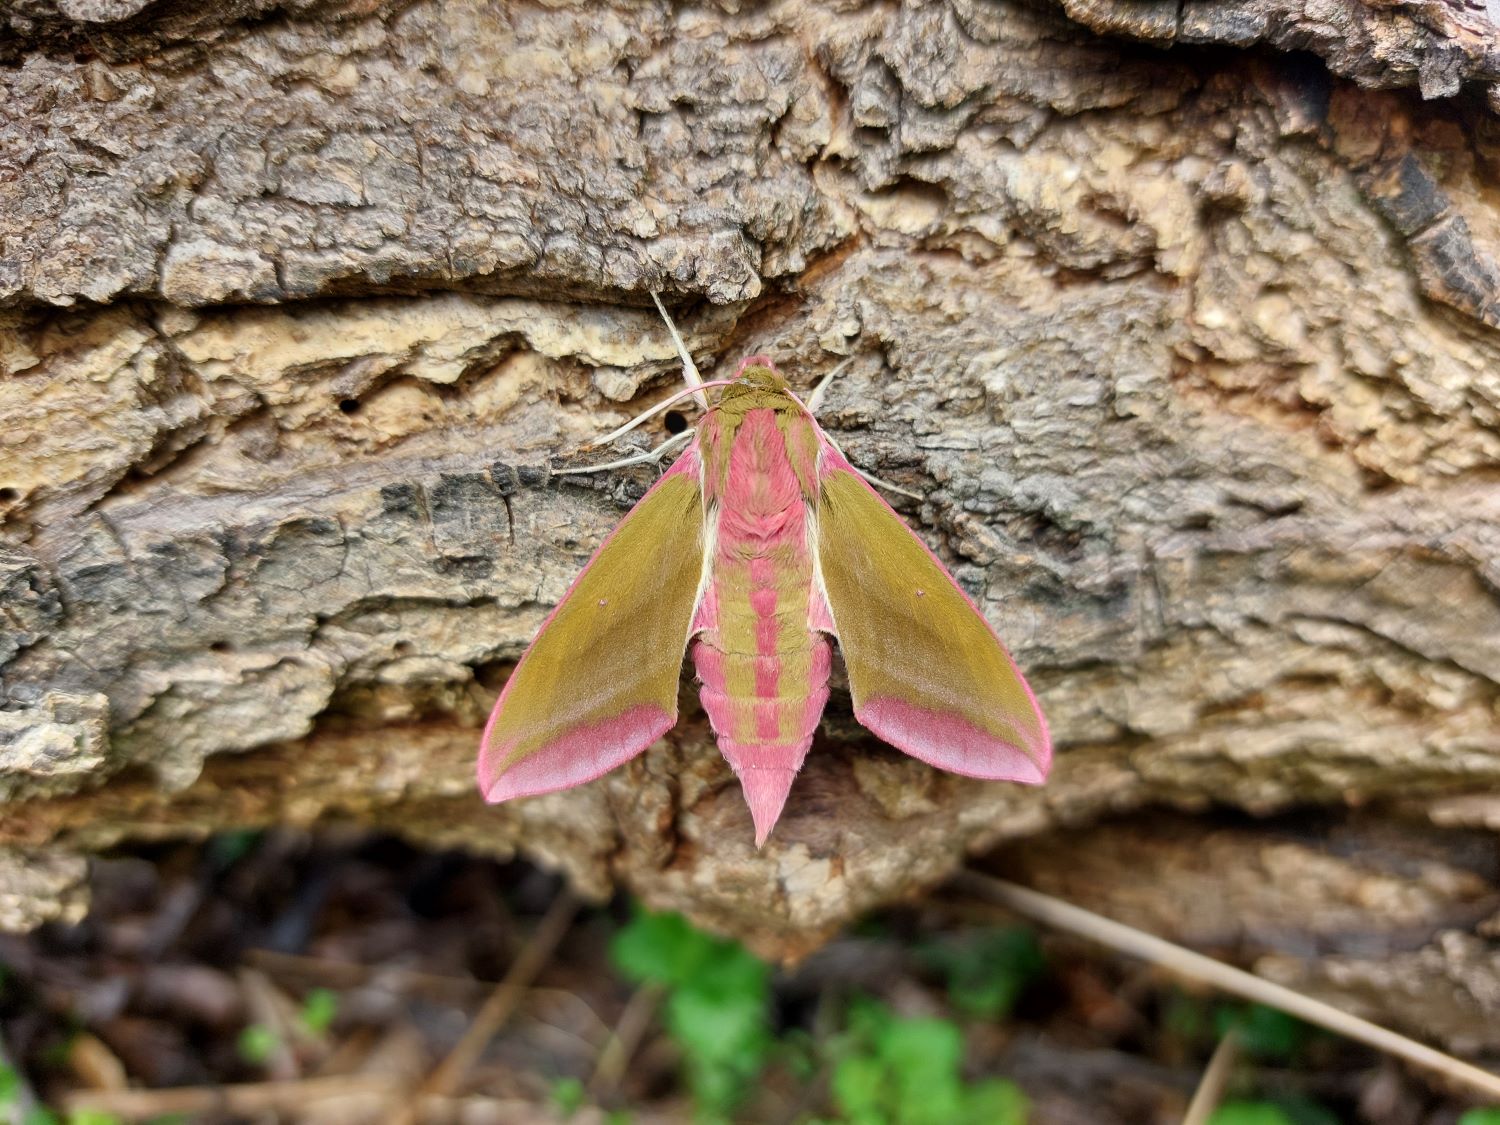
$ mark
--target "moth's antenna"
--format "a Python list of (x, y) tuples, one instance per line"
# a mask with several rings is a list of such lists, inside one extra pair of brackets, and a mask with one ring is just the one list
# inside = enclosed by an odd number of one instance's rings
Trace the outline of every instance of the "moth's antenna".
[(725, 379), (705, 382), (683, 389), (638, 415), (612, 432), (587, 444), (584, 448), (591, 448), (611, 443), (653, 416), (667, 409), (682, 398), (695, 394), (701, 394), (701, 389), (734, 385), (735, 379)]
[(689, 429), (672, 436), (651, 450), (601, 464), (552, 470), (554, 475), (582, 474), (625, 467), (637, 464), (661, 461), (672, 447), (690, 440), (696, 431)]
[(684, 380), (694, 392), (694, 397), (705, 411), (708, 407), (707, 397), (702, 392), (704, 381), (686, 347), (684, 342), (670, 316), (664, 306), (656, 290), (650, 290), (652, 298), (670, 333), (682, 363)]

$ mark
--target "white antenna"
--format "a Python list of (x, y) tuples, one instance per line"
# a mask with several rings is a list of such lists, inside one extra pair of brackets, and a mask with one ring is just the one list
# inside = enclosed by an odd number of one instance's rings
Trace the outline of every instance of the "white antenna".
[(694, 396), (702, 408), (706, 410), (708, 406), (707, 398), (701, 389), (704, 382), (677, 329), (661, 300), (656, 290), (650, 290), (651, 296), (670, 333), (683, 366), (683, 377), (689, 388), (694, 389)]

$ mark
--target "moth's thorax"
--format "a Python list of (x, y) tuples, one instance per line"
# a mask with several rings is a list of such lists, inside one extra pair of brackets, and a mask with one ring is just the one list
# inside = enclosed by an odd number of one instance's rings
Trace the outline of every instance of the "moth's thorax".
[(818, 447), (817, 427), (803, 405), (793, 396), (790, 386), (766, 356), (751, 356), (741, 362), (735, 383), (725, 388), (719, 400), (709, 409), (698, 428), (698, 445), (702, 455), (705, 500), (715, 502), (721, 501), (730, 487), (737, 446), (744, 441), (753, 446), (742, 453), (751, 476), (774, 477), (783, 484), (788, 473), (804, 499), (815, 496)]
[(774, 410), (761, 408), (748, 412), (735, 431), (728, 453), (728, 465), (718, 495), (718, 536), (722, 543), (741, 541), (751, 548), (784, 541), (791, 532), (801, 541), (806, 509), (804, 488), (789, 452), (786, 433)]

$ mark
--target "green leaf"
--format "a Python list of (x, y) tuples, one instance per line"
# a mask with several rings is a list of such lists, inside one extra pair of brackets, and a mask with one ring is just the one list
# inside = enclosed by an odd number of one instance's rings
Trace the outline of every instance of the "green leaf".
[(798, 1082), (810, 1082), (818, 1070), (818, 1057), (817, 1042), (810, 1032), (802, 1028), (789, 1028), (772, 1045), (772, 1052), (777, 1060)]
[(872, 1056), (856, 1055), (841, 1060), (835, 1067), (831, 1081), (834, 1098), (843, 1115), (854, 1125), (881, 1123), (884, 1119), (883, 1109), (889, 1099), (885, 1086), (885, 1069), (882, 1063)]
[(232, 866), (251, 852), (260, 842), (264, 835), (262, 830), (246, 829), (222, 833), (211, 838), (207, 846), (207, 853), (212, 864), (219, 869), (225, 869)]
[(880, 1056), (899, 1073), (921, 1080), (929, 1080), (945, 1075), (956, 1074), (962, 1061), (963, 1045), (961, 1033), (953, 1022), (936, 1019), (912, 1019), (893, 1022), (881, 1034), (878, 1045)]
[(610, 952), (616, 966), (628, 979), (638, 983), (678, 984), (697, 977), (711, 957), (718, 942), (694, 928), (680, 915), (668, 913), (656, 914), (638, 908), (633, 919), (617, 933), (611, 943)]
[(879, 1058), (887, 1068), (895, 1087), (894, 1106), (896, 1119), (906, 1125), (944, 1125), (957, 1119), (963, 1101), (959, 1073), (963, 1052), (962, 1035), (952, 1022), (934, 1019), (898, 1020), (885, 1029), (878, 1044)]
[(726, 1113), (739, 1102), (749, 1085), (762, 1069), (771, 1041), (766, 1025), (764, 1005), (739, 1000), (728, 1002), (686, 988), (674, 994), (668, 1002), (668, 1026), (673, 1038), (684, 1051), (690, 1088), (700, 1109), (716, 1114)]
[(1500, 1107), (1493, 1108), (1476, 1108), (1468, 1110), (1459, 1118), (1457, 1125), (1500, 1125)]
[(1207, 1004), (1203, 1000), (1174, 989), (1167, 998), (1161, 1017), (1162, 1026), (1169, 1036), (1183, 1044), (1194, 1045), (1210, 1039), (1214, 1029), (1214, 1018)]
[(966, 1125), (1026, 1125), (1029, 1103), (1019, 1086), (1010, 1081), (1002, 1079), (989, 1079), (970, 1086), (965, 1094), (962, 1117)]
[(690, 989), (683, 989), (673, 993), (667, 1004), (668, 1027), (672, 1035), (692, 1057), (703, 1059), (732, 1059), (746, 1050), (758, 1047), (765, 1036), (765, 1013), (762, 1005), (739, 997), (725, 997)]
[(631, 921), (611, 941), (611, 956), (620, 972), (632, 981), (657, 984), (666, 988), (664, 1019), (668, 1033), (683, 1053), (685, 1075), (700, 1119), (718, 1119), (729, 1113), (741, 1100), (765, 1064), (774, 1041), (769, 1030), (770, 969), (737, 943), (705, 935), (676, 914), (656, 914), (638, 909)]
[[(44, 1050), (42, 1054), (42, 1061), (46, 1066), (60, 1068), (68, 1065), (69, 1058), (79, 1034), (79, 1029), (76, 1025), (64, 1028), (62, 1035), (50, 1043)], [(70, 1015), (69, 1021), (73, 1020)]]
[(1219, 1007), (1215, 1014), (1216, 1029), (1221, 1036), (1231, 1028), (1235, 1029), (1246, 1052), (1256, 1058), (1268, 1061), (1292, 1061), (1304, 1048), (1312, 1032), (1308, 1025), (1281, 1010), (1264, 1005), (1254, 1004), (1239, 1006), (1226, 1004)]
[(250, 1024), (242, 1030), (237, 1041), (237, 1051), (242, 1060), (253, 1065), (263, 1065), (281, 1044), (277, 1035), (272, 1029), (261, 1024)]
[(1275, 1098), (1274, 1103), (1285, 1112), (1295, 1125), (1341, 1125), (1341, 1117), (1319, 1103), (1301, 1095), (1282, 1095)]
[(584, 1084), (579, 1078), (570, 1076), (557, 1079), (552, 1085), (549, 1098), (557, 1111), (565, 1117), (570, 1117), (582, 1107), (586, 1100), (586, 1092)]
[(66, 1118), (66, 1125), (122, 1125), (121, 1119), (112, 1114), (104, 1112), (91, 1110), (76, 1110), (69, 1113)]
[(885, 1005), (871, 997), (863, 995), (857, 995), (850, 999), (846, 1017), (849, 1032), (855, 1040), (871, 1049), (884, 1032), (897, 1018)]
[(923, 951), (924, 962), (945, 976), (951, 1003), (963, 1014), (979, 1018), (1000, 1019), (1008, 1016), (1024, 990), (1045, 972), (1046, 963), (1033, 932), (1023, 926), (979, 931), (929, 945)]
[(305, 996), (299, 1015), (299, 1022), (312, 1034), (321, 1036), (327, 1033), (337, 1013), (339, 1005), (339, 994), (327, 988), (314, 988)]
[(0, 1064), (0, 1108), (4, 1108), (13, 1104), (19, 1094), (21, 1086), (20, 1074), (11, 1066), (4, 1064)]
[(849, 1031), (831, 1079), (834, 1099), (846, 1120), (856, 1125), (968, 1125), (1007, 1125), (1011, 1121), (1024, 1122), (1025, 1099), (1012, 1084), (998, 1081), (966, 1087), (959, 1076), (965, 1046), (960, 1029), (952, 1021), (936, 1019), (902, 1019), (869, 998), (855, 998), (848, 1012)]
[(28, 1111), (22, 1120), (22, 1125), (61, 1125), (61, 1118), (53, 1111), (45, 1107), (37, 1106)]
[(1294, 1121), (1285, 1111), (1275, 1104), (1266, 1102), (1233, 1101), (1222, 1104), (1210, 1117), (1208, 1125), (1295, 1125)]

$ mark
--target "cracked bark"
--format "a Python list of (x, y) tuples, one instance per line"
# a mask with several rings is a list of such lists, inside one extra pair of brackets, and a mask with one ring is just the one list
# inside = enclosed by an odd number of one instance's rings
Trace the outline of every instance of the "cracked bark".
[[(1500, 956), (1495, 952), (1500, 760), (1500, 338), (1494, 28), (1479, 8), (1345, 3), (1339, 20), (1270, 0), (1214, 5), (939, 3), (803, 5), (252, 3), (33, 2), (8, 7), (0, 119), (0, 677), (0, 921), (18, 925), (77, 910), (78, 856), (124, 841), (260, 824), (358, 821), (434, 844), (532, 855), (596, 894), (621, 885), (776, 953), (797, 954), (870, 905), (921, 891), (984, 849), (1035, 883), (1245, 958), (1405, 1029), (1472, 1050), (1500, 1048)], [(649, 470), (557, 480), (547, 465), (669, 388), (676, 365), (645, 291), (665, 288), (704, 370), (762, 350), (807, 383), (851, 355), (824, 421), (855, 460), (927, 498), (900, 506), (989, 613), (1038, 690), (1061, 750), (1052, 784), (1039, 792), (939, 775), (870, 741), (837, 696), (777, 833), (763, 853), (689, 688), (678, 730), (630, 766), (579, 790), (489, 810), (471, 787), (476, 732), (508, 668), (591, 549), (653, 478)], [(1296, 817), (1215, 826), (1222, 808)]]

